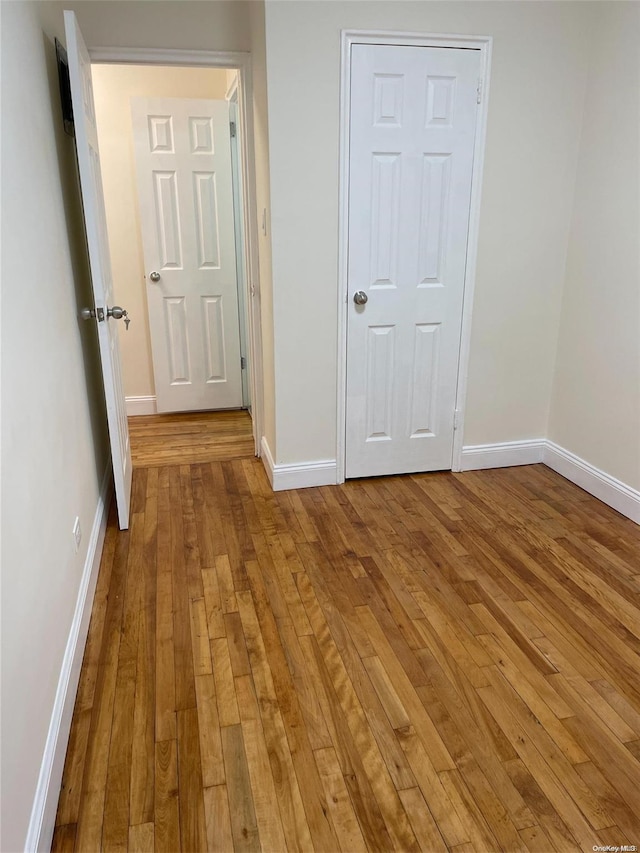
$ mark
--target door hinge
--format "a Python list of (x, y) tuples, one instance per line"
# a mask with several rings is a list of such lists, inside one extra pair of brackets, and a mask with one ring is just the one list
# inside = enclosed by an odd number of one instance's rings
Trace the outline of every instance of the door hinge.
[(233, 138), (237, 137), (236, 136), (236, 124), (234, 121), (230, 122), (230, 136)]
[(477, 104), (480, 104), (482, 100), (482, 88), (483, 82), (482, 78), (478, 78), (477, 93)]
[(243, 356), (242, 355), (240, 360), (241, 362), (241, 370), (247, 369), (246, 368), (246, 358)]
[(461, 410), (456, 409), (454, 412), (454, 424), (453, 422), (454, 431), (458, 429), (459, 429), (461, 416)]

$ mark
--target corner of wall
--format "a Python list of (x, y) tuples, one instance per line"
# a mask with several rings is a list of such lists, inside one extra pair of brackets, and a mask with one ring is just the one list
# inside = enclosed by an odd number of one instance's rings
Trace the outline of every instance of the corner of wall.
[(547, 430), (549, 443), (570, 457), (633, 490), (640, 487), (640, 266), (636, 235), (640, 227), (640, 202), (637, 190), (640, 173), (638, 134), (640, 115), (637, 93), (640, 82), (636, 41), (640, 15), (638, 4), (596, 3), (590, 13), (587, 89), (584, 101), (580, 145), (576, 154), (574, 191), (565, 262), (561, 312)]
[(270, 199), (269, 121), (267, 76), (266, 17), (264, 0), (256, 0), (250, 3), (250, 25), (253, 83), (253, 117), (256, 194), (256, 209), (250, 213), (255, 217), (258, 245), (259, 289), (263, 367), (262, 383), (264, 416), (263, 432), (268, 446), (275, 455), (277, 448), (275, 389), (273, 284), (271, 238)]
[(572, 226), (575, 211), (578, 173), (579, 156), (585, 131), (585, 117), (589, 86), (590, 69), (588, 60), (590, 49), (597, 35), (598, 4), (583, 4), (583, 13), (589, 22), (586, 32), (587, 45), (586, 50), (586, 63), (580, 112), (581, 118), (580, 128), (576, 138), (575, 151), (569, 159), (572, 176), (571, 204), (568, 215), (564, 253), (562, 264), (562, 288), (560, 294), (553, 358), (553, 370), (547, 407), (545, 436), (551, 437), (553, 429), (553, 416), (555, 408), (555, 401), (558, 390), (558, 362), (561, 338), (563, 330), (566, 301), (568, 261), (571, 240)]

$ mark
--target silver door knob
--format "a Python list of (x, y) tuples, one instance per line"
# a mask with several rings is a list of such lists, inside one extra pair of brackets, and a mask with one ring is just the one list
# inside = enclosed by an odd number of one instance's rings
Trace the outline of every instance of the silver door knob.
[(154, 271), (150, 273), (149, 278), (151, 282), (156, 283), (160, 280), (161, 276), (159, 275), (161, 274), (156, 271)]
[(363, 291), (357, 291), (354, 295), (353, 299), (356, 305), (363, 305), (367, 303), (368, 299), (367, 294)]
[(115, 306), (107, 309), (107, 317), (111, 317), (117, 320), (124, 319), (126, 330), (128, 331), (130, 321), (127, 310), (122, 308), (119, 306)]
[(104, 309), (103, 307), (91, 308), (86, 307), (81, 309), (80, 314), (81, 319), (86, 320), (92, 319), (96, 319), (100, 322), (104, 321), (105, 318)]

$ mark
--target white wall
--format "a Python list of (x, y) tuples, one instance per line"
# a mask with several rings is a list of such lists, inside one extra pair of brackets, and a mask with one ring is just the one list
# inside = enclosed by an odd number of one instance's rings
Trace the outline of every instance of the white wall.
[(337, 287), (340, 30), (344, 28), (489, 35), (494, 37), (493, 62), (464, 443), (475, 444), (541, 437), (546, 433), (586, 78), (587, 47), (592, 24), (592, 4), (544, 2), (333, 2), (270, 0), (266, 5), (266, 21), (271, 185), (277, 464), (336, 458)]
[(638, 245), (640, 230), (640, 68), (637, 43), (640, 32), (640, 7), (637, 3), (613, 2), (598, 4), (596, 29), (590, 53), (591, 61), (575, 193), (549, 433), (549, 439), (633, 488), (640, 489), (640, 255)]
[[(78, 320), (78, 308), (91, 303), (82, 220), (77, 186), (74, 140), (63, 134), (53, 36), (62, 36), (62, 17), (49, 24), (47, 7), (26, 3), (2, 3), (2, 594), (2, 851), (17, 851), (23, 848), (64, 653), (74, 612), (108, 452), (95, 325)], [(79, 552), (75, 554), (72, 527), (78, 514), (84, 535)]]
[(123, 365), (125, 396), (155, 396), (155, 391), (146, 295), (145, 269), (140, 224), (130, 99), (136, 97), (204, 98), (224, 100), (227, 89), (227, 71), (219, 69), (121, 65), (93, 65), (92, 71), (104, 194), (116, 303), (127, 308), (132, 321), (127, 332), (121, 323), (118, 328)]

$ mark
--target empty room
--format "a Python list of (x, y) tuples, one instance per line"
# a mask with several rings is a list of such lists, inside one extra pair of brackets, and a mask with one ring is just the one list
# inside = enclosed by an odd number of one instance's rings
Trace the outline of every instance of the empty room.
[(0, 850), (5, 851), (437, 851), (634, 851), (640, 844), (640, 11), (639, 3), (548, 0), (4, 0), (1, 5), (2, 134), (2, 815)]

